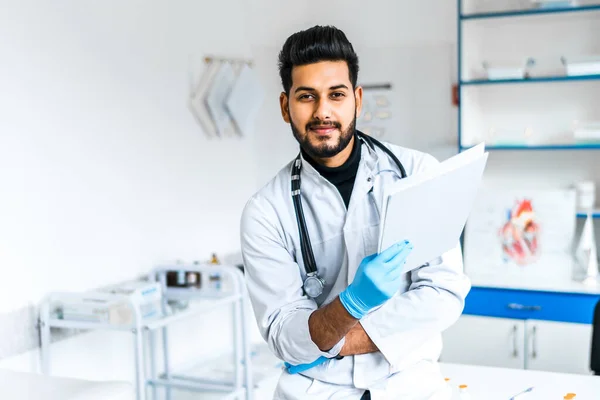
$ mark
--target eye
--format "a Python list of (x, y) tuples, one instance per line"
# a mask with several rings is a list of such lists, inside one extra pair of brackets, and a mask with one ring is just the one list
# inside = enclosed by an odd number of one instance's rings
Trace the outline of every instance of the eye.
[(343, 92), (335, 92), (333, 93), (332, 93), (331, 97), (335, 99), (340, 99), (346, 96), (345, 95)]
[(298, 97), (299, 100), (309, 100), (315, 97), (311, 94), (303, 94)]

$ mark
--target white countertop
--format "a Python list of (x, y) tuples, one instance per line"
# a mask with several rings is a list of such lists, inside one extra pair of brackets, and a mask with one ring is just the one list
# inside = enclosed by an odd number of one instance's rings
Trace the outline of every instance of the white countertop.
[[(576, 393), (575, 400), (600, 400), (600, 377), (584, 375), (567, 374), (515, 369), (499, 368), (457, 364), (439, 363), (444, 376), (450, 379), (449, 383), (454, 386), (466, 384), (472, 400), (508, 400), (514, 395), (529, 387), (534, 387), (533, 391), (522, 398), (522, 400), (562, 400), (566, 393)], [(118, 382), (95, 382), (76, 379), (59, 378), (0, 369), (0, 399), (25, 400), (134, 400), (134, 392), (131, 385)], [(262, 373), (263, 389), (258, 396), (269, 396), (275, 388), (278, 376), (281, 371), (278, 361), (271, 354), (267, 354), (255, 359), (257, 370), (263, 369)], [(186, 397), (182, 395), (176, 399), (197, 398), (192, 396)]]
[(133, 388), (130, 384), (118, 382), (96, 382), (76, 379), (52, 377), (39, 374), (11, 371), (0, 368), (0, 399), (13, 400), (132, 400), (136, 397)]
[(566, 393), (576, 393), (575, 400), (595, 400), (600, 399), (600, 376), (594, 376), (555, 373), (536, 371), (454, 364), (448, 364), (440, 363), (444, 375), (451, 380), (448, 382), (456, 386), (466, 384), (472, 400), (508, 400), (516, 394), (529, 387), (534, 387), (533, 391), (522, 397), (523, 400), (562, 400)]
[[(449, 383), (457, 387), (462, 384), (466, 384), (471, 395), (471, 400), (509, 400), (512, 396), (526, 388), (534, 386), (534, 390), (526, 396), (522, 396), (522, 400), (563, 400), (564, 395), (568, 393), (577, 393), (575, 400), (600, 400), (600, 377), (581, 375), (554, 373), (528, 370), (500, 368), (444, 363), (440, 363), (441, 370), (445, 377), (450, 378)], [(281, 370), (281, 362), (271, 354), (266, 345), (262, 344), (253, 348), (253, 366), (256, 384), (261, 388), (255, 395), (256, 400), (272, 398)], [(193, 376), (206, 376), (202, 371), (213, 370), (211, 377), (216, 378), (229, 379), (232, 373), (230, 362), (227, 362), (226, 357), (222, 357), (210, 366), (201, 366), (197, 369), (185, 372)], [(173, 395), (173, 400), (193, 400), (197, 398), (191, 393), (177, 393)], [(458, 397), (451, 400), (460, 400)]]
[(568, 273), (556, 274), (549, 274), (547, 278), (538, 275), (528, 274), (526, 270), (521, 273), (501, 274), (494, 275), (490, 274), (466, 274), (471, 280), (472, 286), (496, 288), (515, 289), (545, 291), (571, 293), (594, 294), (600, 294), (600, 280), (592, 284), (585, 284), (577, 277), (574, 279), (572, 275)]

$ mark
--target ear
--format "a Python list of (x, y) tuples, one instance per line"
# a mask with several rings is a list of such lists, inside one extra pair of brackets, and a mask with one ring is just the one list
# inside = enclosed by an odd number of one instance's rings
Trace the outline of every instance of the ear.
[(356, 112), (357, 118), (361, 115), (362, 107), (363, 92), (363, 88), (361, 86), (357, 86), (355, 89), (354, 94), (355, 94)]
[(284, 91), (280, 95), (280, 104), (281, 112), (283, 120), (287, 123), (290, 123), (289, 106), (289, 101), (288, 97)]

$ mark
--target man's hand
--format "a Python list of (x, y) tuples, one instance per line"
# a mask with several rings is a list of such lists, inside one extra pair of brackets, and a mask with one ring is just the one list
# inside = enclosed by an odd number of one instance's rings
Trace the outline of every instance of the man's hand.
[(361, 324), (358, 323), (347, 333), (344, 345), (339, 355), (342, 356), (350, 356), (363, 354), (367, 354), (379, 351), (379, 350), (368, 335)]
[(309, 369), (313, 367), (321, 364), (327, 361), (329, 359), (328, 358), (321, 356), (315, 361), (311, 363), (307, 364), (302, 364), (295, 366), (292, 365), (286, 362), (284, 364), (288, 372), (288, 373), (293, 374), (300, 373)]
[(313, 312), (310, 316), (308, 321), (311, 338), (321, 351), (329, 351), (357, 324), (359, 320), (371, 310), (387, 301), (399, 290), (401, 283), (402, 268), (413, 247), (409, 242), (405, 241), (391, 246), (378, 255), (372, 255), (364, 258), (359, 267), (352, 283), (335, 299), (327, 305)]
[(399, 289), (401, 284), (402, 268), (414, 246), (407, 241), (394, 244), (380, 254), (365, 257), (359, 266), (353, 281), (339, 296), (340, 301), (349, 314), (358, 320), (364, 317), (368, 312), (389, 300)]
[[(345, 343), (339, 355), (342, 356), (348, 356), (371, 353), (379, 351), (376, 345), (371, 340), (360, 323), (358, 323), (347, 333)], [(284, 364), (289, 374), (294, 374), (303, 372), (313, 367), (328, 361), (328, 358), (322, 356), (312, 363), (294, 366), (286, 362)]]

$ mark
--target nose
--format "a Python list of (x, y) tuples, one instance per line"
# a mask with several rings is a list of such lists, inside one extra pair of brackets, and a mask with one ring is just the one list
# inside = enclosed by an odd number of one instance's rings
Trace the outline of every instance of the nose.
[(316, 103), (314, 112), (313, 117), (315, 120), (324, 121), (329, 120), (331, 117), (331, 106), (327, 100), (326, 97), (325, 99), (321, 99), (317, 102)]

